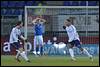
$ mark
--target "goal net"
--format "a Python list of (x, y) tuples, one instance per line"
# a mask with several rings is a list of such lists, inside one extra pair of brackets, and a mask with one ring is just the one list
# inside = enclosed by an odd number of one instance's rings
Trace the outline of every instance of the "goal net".
[(37, 16), (41, 16), (45, 19), (46, 19), (47, 22), (45, 23), (44, 28), (45, 33), (44, 34), (44, 41), (47, 42), (47, 40), (52, 39), (53, 36), (57, 36), (59, 39), (59, 41), (63, 41), (67, 40), (62, 37), (66, 37), (66, 35), (65, 30), (61, 27), (64, 25), (64, 21), (69, 18), (72, 19), (73, 24), (74, 24), (77, 29), (77, 31), (79, 31), (82, 33), (79, 33), (80, 35), (85, 36), (94, 35), (98, 35), (98, 33), (94, 34), (95, 33), (91, 34), (87, 32), (90, 31), (99, 31), (99, 25), (98, 23), (100, 22), (96, 21), (98, 19), (99, 15), (99, 7), (97, 6), (25, 6), (25, 33), (24, 31), (25, 36), (31, 43), (33, 46), (34, 31), (34, 27), (31, 22), (33, 22), (31, 21), (37, 17)]

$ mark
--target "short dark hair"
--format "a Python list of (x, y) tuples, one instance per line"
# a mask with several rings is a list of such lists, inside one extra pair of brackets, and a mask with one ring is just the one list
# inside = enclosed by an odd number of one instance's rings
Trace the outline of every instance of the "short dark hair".
[(71, 22), (71, 20), (69, 19), (65, 19), (69, 22)]
[(20, 25), (22, 22), (23, 21), (18, 21), (16, 24), (16, 26)]

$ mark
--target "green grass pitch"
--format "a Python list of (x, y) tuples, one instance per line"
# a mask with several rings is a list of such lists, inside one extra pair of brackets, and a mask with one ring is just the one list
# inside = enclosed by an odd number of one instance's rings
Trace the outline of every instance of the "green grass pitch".
[(94, 56), (94, 61), (93, 62), (91, 61), (90, 60), (88, 57), (84, 56), (78, 56), (80, 57), (76, 56), (77, 61), (71, 61), (70, 57), (68, 56), (42, 56), (38, 57), (31, 55), (28, 56), (31, 62), (29, 63), (30, 62), (25, 62), (24, 59), (23, 60), (20, 56), (21, 62), (17, 62), (15, 59), (15, 56), (7, 55), (1, 55), (1, 66), (99, 66), (99, 56)]

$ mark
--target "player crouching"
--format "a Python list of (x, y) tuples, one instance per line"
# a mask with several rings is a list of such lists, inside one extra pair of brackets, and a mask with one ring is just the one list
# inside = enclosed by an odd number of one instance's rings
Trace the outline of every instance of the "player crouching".
[(19, 41), (20, 39), (26, 42), (27, 42), (27, 39), (22, 36), (21, 34), (21, 30), (20, 30), (23, 25), (23, 24), (20, 20), (19, 23), (18, 21), (16, 25), (12, 30), (10, 36), (10, 40), (9, 41), (11, 46), (16, 49), (17, 53), (16, 56), (16, 60), (20, 62), (19, 57), (20, 56), (24, 58), (26, 60), (24, 61), (30, 62), (26, 55), (24, 49), (23, 51), (23, 47), (20, 45)]

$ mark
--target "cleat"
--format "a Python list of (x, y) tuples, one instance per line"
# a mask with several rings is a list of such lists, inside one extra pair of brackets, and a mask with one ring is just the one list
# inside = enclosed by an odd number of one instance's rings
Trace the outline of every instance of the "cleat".
[(30, 60), (27, 60), (27, 62), (30, 62)]
[(38, 50), (37, 54), (40, 55), (40, 52)]
[(93, 58), (91, 54), (90, 59), (93, 63)]
[(19, 62), (22, 62), (17, 58), (15, 59)]
[(76, 61), (76, 59), (72, 57), (71, 59), (72, 61)]
[(33, 51), (33, 54), (36, 55), (37, 55), (36, 51)]
[(38, 50), (37, 55), (40, 56), (41, 56), (41, 54)]
[(36, 56), (34, 57), (39, 57), (36, 52), (37, 51), (33, 51), (33, 54)]

